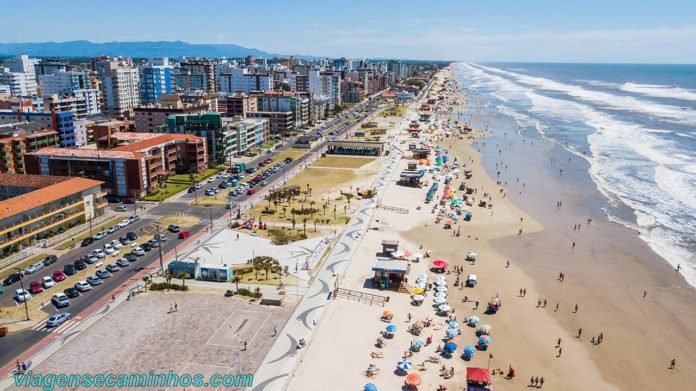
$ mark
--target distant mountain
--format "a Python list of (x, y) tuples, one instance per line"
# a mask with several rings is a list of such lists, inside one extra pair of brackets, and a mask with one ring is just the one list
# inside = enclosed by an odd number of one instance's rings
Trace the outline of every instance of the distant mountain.
[[(179, 57), (183, 56), (198, 57), (228, 57), (237, 58), (249, 55), (267, 58), (280, 55), (253, 48), (248, 48), (233, 44), (193, 44), (181, 41), (165, 41), (111, 42), (97, 43), (84, 40), (76, 41), (28, 43), (0, 43), (0, 56), (13, 56), (19, 54), (27, 54), (31, 56), (50, 57), (93, 57), (101, 55), (120, 55), (139, 58), (160, 57)], [(310, 56), (297, 56), (301, 57), (312, 57)]]

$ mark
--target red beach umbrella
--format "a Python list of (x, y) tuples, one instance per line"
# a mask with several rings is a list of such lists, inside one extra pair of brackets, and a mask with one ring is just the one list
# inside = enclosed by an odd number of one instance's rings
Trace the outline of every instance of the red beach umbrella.
[(411, 373), (406, 376), (406, 377), (405, 381), (407, 385), (413, 386), (417, 386), (421, 384), (422, 380), (419, 374), (415, 373)]
[(433, 266), (439, 268), (446, 268), (448, 267), (448, 263), (444, 260), (442, 259), (438, 259), (433, 261)]

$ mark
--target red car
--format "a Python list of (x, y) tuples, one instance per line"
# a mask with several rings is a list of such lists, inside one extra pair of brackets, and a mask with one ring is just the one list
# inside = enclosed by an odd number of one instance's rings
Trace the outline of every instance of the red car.
[(130, 198), (125, 198), (123, 201), (124, 204), (134, 204), (136, 199), (128, 197)]
[(187, 231), (180, 231), (178, 237), (180, 239), (185, 239), (189, 237), (190, 233)]
[(256, 193), (256, 190), (252, 189), (248, 189), (246, 194), (248, 195), (252, 195)]
[(43, 292), (44, 290), (42, 283), (43, 282), (36, 280), (38, 281), (32, 281), (30, 285), (29, 292), (32, 294), (37, 294)]
[(60, 270), (55, 270), (53, 273), (53, 280), (57, 282), (65, 280), (66, 278), (65, 274)]

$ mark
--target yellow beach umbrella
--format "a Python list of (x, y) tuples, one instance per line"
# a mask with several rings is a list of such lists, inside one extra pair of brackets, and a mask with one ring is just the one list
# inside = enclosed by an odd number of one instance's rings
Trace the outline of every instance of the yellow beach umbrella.
[(420, 294), (424, 293), (424, 288), (414, 288), (412, 292), (413, 294), (420, 295)]

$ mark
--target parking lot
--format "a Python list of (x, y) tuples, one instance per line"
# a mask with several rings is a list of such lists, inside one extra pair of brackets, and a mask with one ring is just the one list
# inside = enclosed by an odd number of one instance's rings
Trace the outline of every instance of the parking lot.
[[(148, 293), (136, 296), (133, 300), (121, 304), (71, 342), (67, 344), (49, 359), (33, 369), (35, 373), (64, 373), (68, 374), (103, 373), (148, 373), (151, 369), (158, 373), (167, 373), (171, 370), (178, 374), (223, 374), (254, 373), (273, 341), (273, 325), (280, 330), (293, 308), (262, 306), (234, 298), (202, 293)], [(173, 303), (177, 304), (178, 311), (168, 313)], [(244, 351), (245, 340), (248, 347)], [(216, 388), (201, 388), (211, 390)]]

